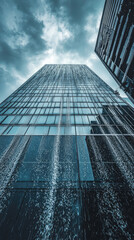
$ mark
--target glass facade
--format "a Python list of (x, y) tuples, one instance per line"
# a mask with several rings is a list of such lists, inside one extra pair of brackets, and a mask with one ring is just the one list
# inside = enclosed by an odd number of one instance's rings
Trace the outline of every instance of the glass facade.
[[(106, 133), (109, 134), (131, 134), (133, 127), (133, 113), (130, 107), (128, 107), (127, 103), (114, 93), (112, 89), (106, 85), (103, 81), (84, 65), (76, 65), (72, 67), (71, 65), (47, 65), (31, 78), (22, 86), (18, 89), (0, 105), (0, 129), (1, 135), (57, 135), (59, 126), (60, 126), (59, 135), (87, 135), (99, 133), (102, 134)], [(125, 126), (124, 122), (128, 123), (129, 127)]]
[(110, 0), (106, 0), (103, 13), (99, 31), (95, 49), (95, 51), (101, 60), (112, 75), (119, 85), (126, 93), (132, 102), (134, 103), (134, 0), (115, 0), (117, 1)]
[(0, 207), (1, 216), (0, 229), (0, 235), (2, 240), (9, 239), (19, 240), (48, 239), (131, 239), (133, 234), (132, 208), (133, 194), (133, 164), (132, 164), (134, 153), (133, 147), (134, 139), (134, 112), (131, 106), (121, 98), (105, 83), (92, 71), (86, 65), (45, 65), (0, 105), (0, 166), (1, 170), (0, 177), (1, 186), (0, 191), (0, 198), (1, 202)]

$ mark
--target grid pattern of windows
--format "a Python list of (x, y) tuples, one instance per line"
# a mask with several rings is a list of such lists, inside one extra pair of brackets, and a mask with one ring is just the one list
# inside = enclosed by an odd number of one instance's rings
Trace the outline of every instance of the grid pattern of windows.
[(2, 136), (0, 136), (0, 201), (0, 216), (1, 220), (0, 227), (0, 232), (1, 240), (10, 239), (28, 240), (39, 239), (81, 239), (85, 240), (92, 239), (99, 239), (103, 240), (110, 239), (132, 239), (133, 219), (132, 203), (133, 195), (133, 175), (134, 137), (133, 132), (134, 114), (132, 108), (126, 103), (107, 85), (87, 67), (83, 65), (46, 65), (33, 76), (0, 105), (0, 120), (1, 122), (0, 129)]
[(126, 93), (133, 103), (134, 101), (134, 0), (115, 0), (117, 1), (110, 0), (106, 0), (103, 13), (98, 36), (96, 44), (95, 51), (101, 60), (118, 83)]
[(9, 97), (0, 105), (0, 132), (4, 135), (56, 135), (58, 132), (58, 128), (60, 127), (59, 135), (79, 135), (102, 134), (132, 134), (133, 128), (133, 113), (131, 108), (107, 85), (85, 65), (46, 65), (40, 70), (24, 84)]

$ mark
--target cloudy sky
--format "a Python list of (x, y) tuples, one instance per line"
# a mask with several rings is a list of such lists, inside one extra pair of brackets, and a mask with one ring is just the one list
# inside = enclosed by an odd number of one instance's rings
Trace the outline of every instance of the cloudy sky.
[[(104, 6), (104, 0), (1, 0), (0, 11), (0, 101), (2, 101), (25, 81), (35, 72), (46, 63), (80, 63), (88, 65), (91, 69), (110, 85), (112, 88), (117, 89), (118, 87), (97, 56), (94, 52), (95, 45), (103, 8)], [(123, 95), (122, 91), (119, 92)]]

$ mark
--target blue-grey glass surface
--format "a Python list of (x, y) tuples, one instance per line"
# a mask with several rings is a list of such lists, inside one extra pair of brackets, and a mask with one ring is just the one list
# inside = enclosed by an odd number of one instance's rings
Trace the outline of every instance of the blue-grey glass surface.
[(134, 112), (132, 108), (94, 73), (86, 65), (45, 65), (0, 105), (0, 202), (0, 212), (1, 216), (0, 227), (0, 239), (5, 240), (31, 240), (38, 239), (51, 240), (55, 239), (62, 240), (83, 240), (114, 239), (118, 240), (133, 239), (133, 179), (134, 133), (133, 129), (134, 123)]

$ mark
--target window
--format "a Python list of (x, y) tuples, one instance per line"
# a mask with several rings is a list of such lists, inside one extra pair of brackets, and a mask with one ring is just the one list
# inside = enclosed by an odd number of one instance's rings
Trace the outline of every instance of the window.
[(8, 109), (5, 113), (5, 114), (9, 114), (13, 113), (14, 109), (15, 108), (12, 108)]
[(0, 116), (0, 123), (4, 120), (6, 116)]
[(84, 115), (82, 116), (83, 124), (89, 124), (89, 120), (87, 116), (88, 115)]
[(27, 131), (26, 134), (27, 135), (47, 135), (48, 133), (48, 131), (49, 127), (45, 126), (30, 126)]
[(55, 120), (55, 116), (48, 116), (46, 123), (47, 124), (54, 124)]
[(31, 118), (31, 116), (22, 116), (21, 121), (20, 119), (19, 124), (28, 124)]
[(0, 126), (0, 134), (2, 134), (5, 130), (7, 127), (8, 126)]
[(47, 117), (48, 116), (38, 116), (37, 121), (36, 119), (36, 124), (45, 124)]
[(75, 123), (78, 124), (82, 124), (83, 122), (82, 121), (82, 117), (78, 115), (75, 115)]
[(11, 122), (14, 118), (14, 116), (8, 116), (3, 122), (3, 124), (10, 124)]
[(33, 116), (30, 122), (30, 124), (35, 124), (36, 122), (37, 116)]
[(12, 124), (17, 124), (21, 118), (21, 116), (19, 114), (17, 117), (16, 115), (12, 122)]
[(26, 126), (13, 126), (9, 132), (8, 131), (8, 135), (24, 135), (28, 127)]
[(89, 135), (91, 132), (91, 127), (81, 126), (76, 126), (76, 129), (77, 135)]

